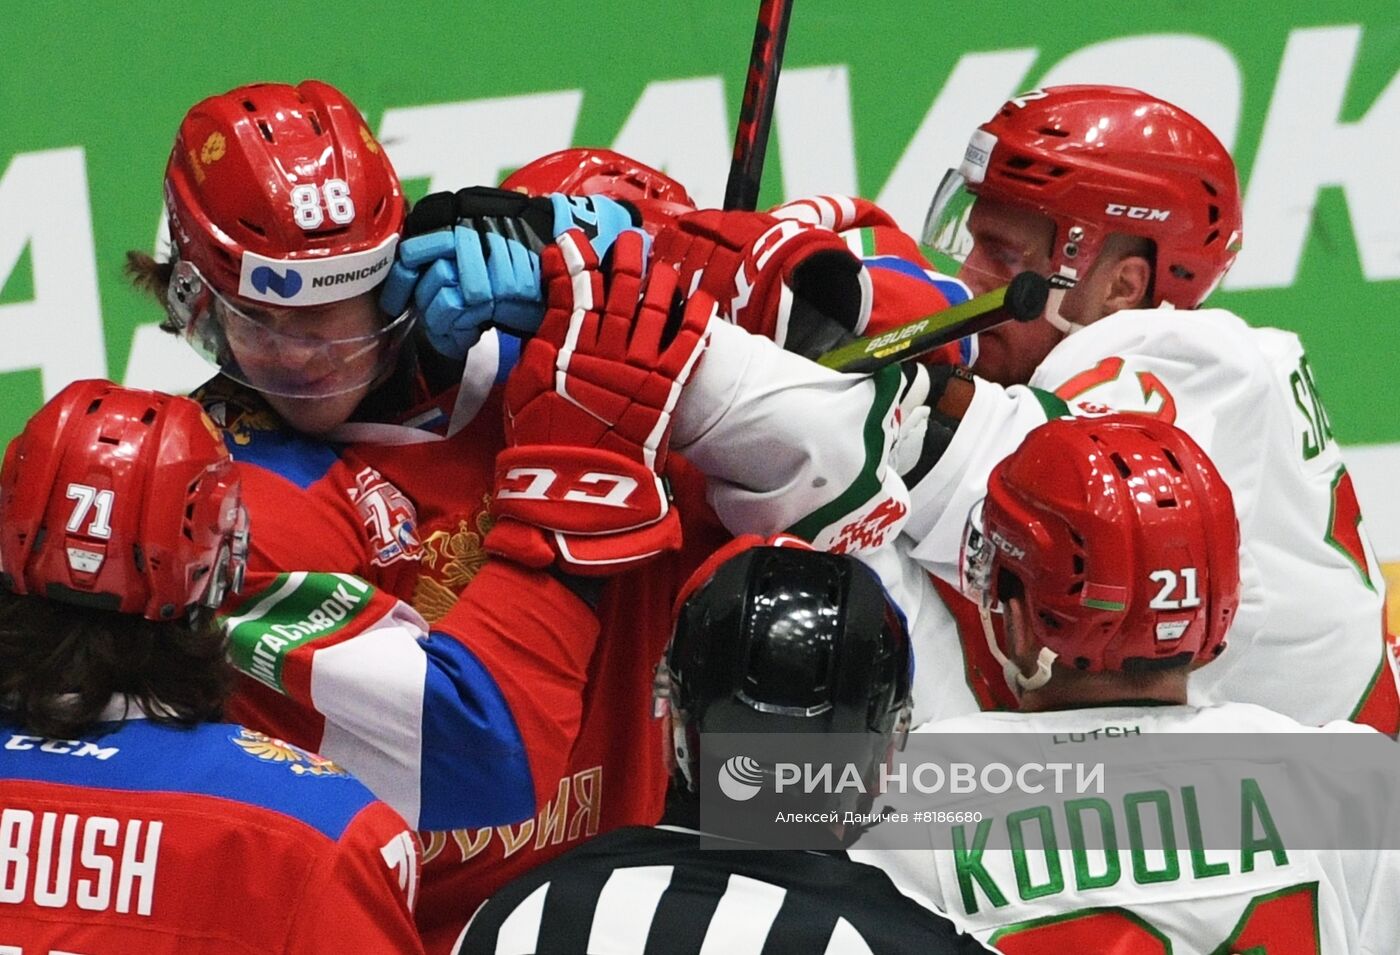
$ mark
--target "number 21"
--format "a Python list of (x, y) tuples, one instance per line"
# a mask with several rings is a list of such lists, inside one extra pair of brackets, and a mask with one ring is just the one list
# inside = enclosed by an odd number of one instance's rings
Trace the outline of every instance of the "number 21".
[(1184, 587), (1183, 597), (1175, 600), (1171, 595), (1177, 590), (1178, 580), (1177, 572), (1169, 569), (1155, 570), (1148, 575), (1151, 580), (1161, 585), (1161, 588), (1149, 604), (1150, 608), (1158, 610), (1176, 610), (1197, 607), (1202, 603), (1197, 590), (1197, 570), (1193, 567), (1185, 567), (1180, 570), (1180, 578)]

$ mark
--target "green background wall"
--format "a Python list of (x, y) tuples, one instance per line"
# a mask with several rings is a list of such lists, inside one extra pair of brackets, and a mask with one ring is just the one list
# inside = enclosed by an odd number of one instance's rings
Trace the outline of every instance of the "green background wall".
[[(402, 5), (346, 0), (331, 4), (147, 2), (33, 3), (0, 6), (0, 444), (8, 439), (43, 399), (74, 377), (96, 375), (173, 388), (191, 385), (203, 372), (150, 328), (160, 310), (123, 283), (122, 251), (156, 244), (163, 164), (178, 120), (193, 100), (243, 82), (320, 77), (339, 84), (359, 103), (417, 197), (427, 189), (493, 179), (541, 152), (573, 143), (616, 145), (673, 171), (704, 201), (719, 201), (752, 30), (751, 2), (430, 2)], [(915, 228), (943, 169), (957, 160), (969, 130), (1010, 94), (1052, 81), (1113, 81), (1146, 88), (1197, 112), (1234, 148), (1246, 190), (1245, 252), (1212, 303), (1302, 334), (1341, 441), (1366, 445), (1353, 460), (1374, 535), (1400, 557), (1400, 506), (1388, 511), (1388, 477), (1400, 438), (1400, 389), (1391, 384), (1400, 349), (1400, 94), (1400, 7), (1392, 0), (1354, 0), (1346, 5), (1284, 0), (1254, 6), (1185, 0), (1154, 4), (953, 4), (795, 0), (783, 92), (765, 180), (765, 202), (815, 190), (856, 191), (884, 202), (908, 227)]]

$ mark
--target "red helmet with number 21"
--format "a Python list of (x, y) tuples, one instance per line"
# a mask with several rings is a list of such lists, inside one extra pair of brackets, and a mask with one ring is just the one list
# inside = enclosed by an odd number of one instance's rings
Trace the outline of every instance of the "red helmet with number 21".
[(1097, 418), (1060, 418), (1039, 427), (989, 475), (987, 496), (969, 521), (962, 561), (965, 590), (987, 608), (999, 601), (1005, 573), (1023, 585), (1030, 626), (1037, 640), (1067, 665), (1090, 672), (1135, 670), (1213, 660), (1224, 648), (1224, 638), (1239, 603), (1239, 533), (1231, 493), (1214, 465), (1188, 435), (1169, 424), (1148, 416), (1120, 414)]

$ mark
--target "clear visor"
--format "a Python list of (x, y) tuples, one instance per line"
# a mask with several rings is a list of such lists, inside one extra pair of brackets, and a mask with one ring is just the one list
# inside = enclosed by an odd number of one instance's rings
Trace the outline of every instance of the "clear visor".
[(983, 520), (985, 498), (976, 503), (970, 511), (965, 527), (959, 558), (959, 577), (963, 594), (986, 610), (999, 611), (1000, 607), (994, 593), (993, 568), (996, 548), (985, 532)]
[(236, 594), (242, 590), (246, 569), (250, 538), (250, 521), (246, 507), (240, 504), (237, 508), (234, 527), (225, 545), (220, 551), (202, 605), (211, 609), (218, 609), (230, 594)]
[(966, 187), (966, 180), (957, 170), (948, 169), (934, 195), (925, 218), (920, 239), (921, 243), (944, 261), (933, 263), (938, 267), (951, 265), (958, 266), (966, 262), (974, 244), (967, 222), (975, 197)]
[(228, 377), (263, 394), (297, 398), (324, 398), (346, 393), (378, 381), (393, 368), (403, 342), (413, 326), (414, 314), (410, 308), (386, 324), (371, 294), (321, 306), (294, 308), (263, 308), (226, 296), (209, 284), (191, 262), (177, 261), (167, 295), (167, 310), (195, 350)]
[(1021, 272), (1032, 271), (1049, 278), (1054, 270), (1046, 248), (1022, 246), (1029, 238), (984, 219), (978, 239), (974, 234), (971, 223), (973, 210), (978, 198), (969, 188), (966, 179), (957, 170), (948, 170), (934, 196), (924, 222), (921, 240), (926, 255), (938, 270), (957, 277), (979, 294), (1004, 286)]

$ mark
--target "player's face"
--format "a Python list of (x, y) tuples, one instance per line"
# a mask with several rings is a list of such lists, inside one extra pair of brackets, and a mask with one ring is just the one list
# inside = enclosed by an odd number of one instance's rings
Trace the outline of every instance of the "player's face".
[(265, 308), (242, 300), (236, 304), (241, 315), (225, 313), (222, 323), (232, 354), (247, 382), (260, 391), (291, 428), (304, 433), (321, 434), (345, 422), (370, 390), (389, 343), (377, 337), (384, 325), (373, 292), (329, 305), (294, 309)]
[[(1048, 277), (1053, 270), (1050, 256), (1054, 234), (1054, 225), (1049, 218), (986, 198), (975, 201), (966, 225), (974, 243), (958, 275), (978, 295), (1005, 285), (1020, 272), (1029, 270)], [(979, 335), (979, 357), (973, 369), (978, 375), (1003, 385), (1024, 384), (1063, 335), (1047, 321), (1006, 322)]]

